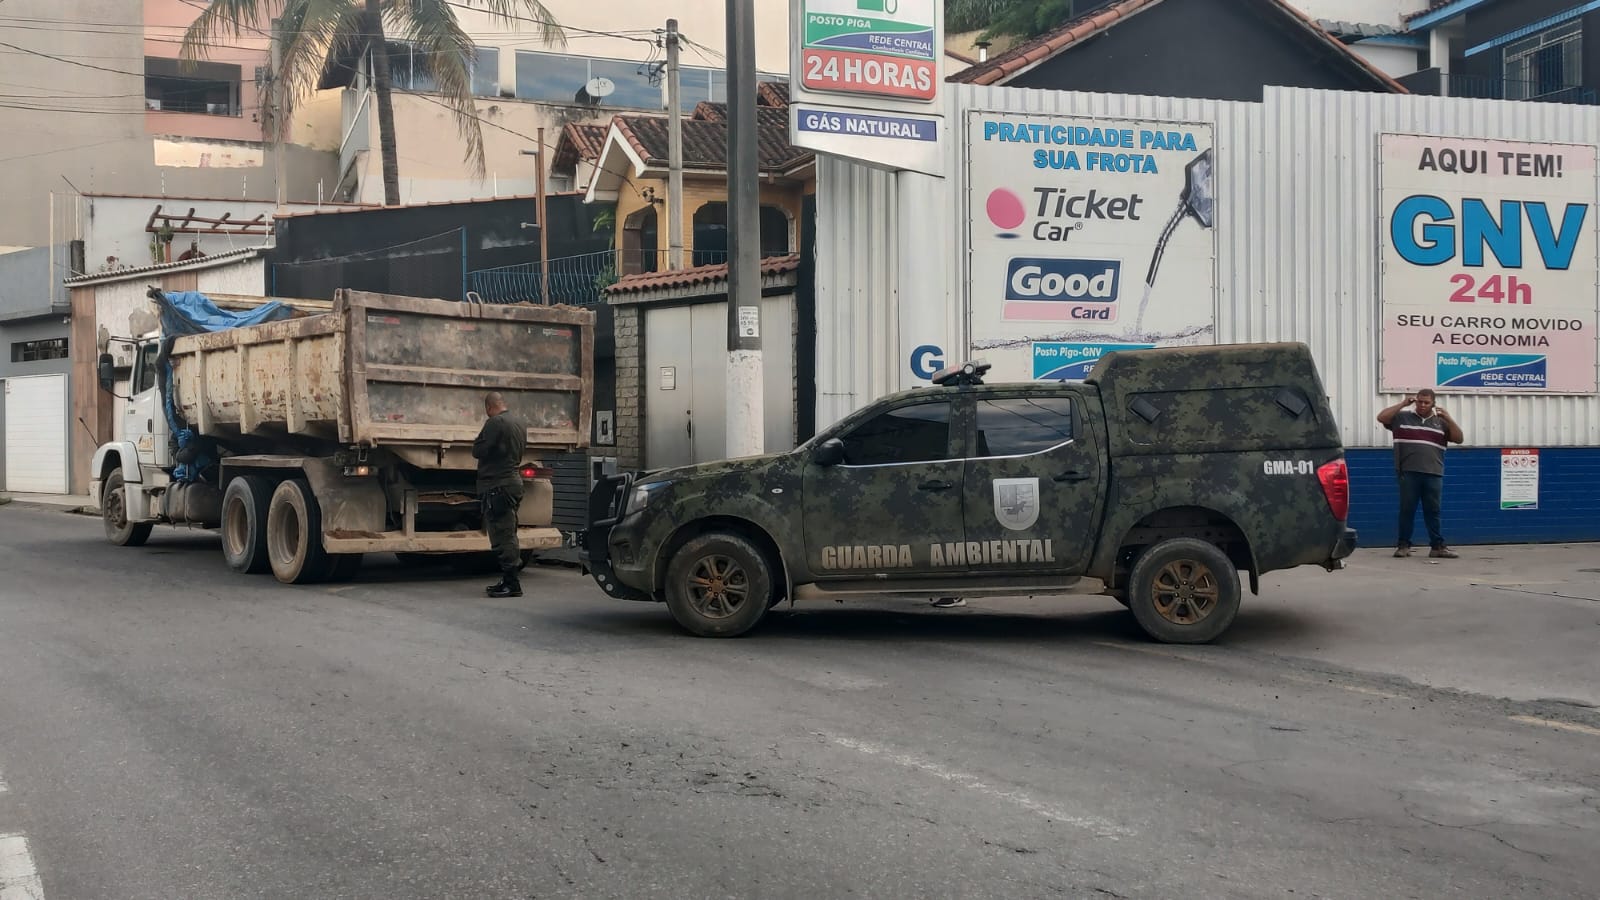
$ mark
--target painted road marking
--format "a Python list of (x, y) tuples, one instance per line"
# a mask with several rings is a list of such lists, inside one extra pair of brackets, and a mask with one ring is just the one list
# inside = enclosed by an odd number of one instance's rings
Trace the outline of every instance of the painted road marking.
[(1600, 728), (1579, 724), (1541, 718), (1532, 716), (1520, 715), (1510, 717), (1512, 721), (1528, 724), (1538, 725), (1551, 728), (1600, 737)]
[(43, 887), (23, 834), (0, 834), (0, 900), (45, 900)]
[(947, 768), (935, 762), (873, 743), (817, 733), (839, 746), (886, 760), (907, 768), (915, 769), (997, 799), (1004, 800), (1052, 820), (1094, 832), (1097, 836), (1115, 839), (1135, 834), (1133, 830), (1097, 817), (1077, 815), (1035, 799), (1019, 791), (996, 788), (969, 774)]

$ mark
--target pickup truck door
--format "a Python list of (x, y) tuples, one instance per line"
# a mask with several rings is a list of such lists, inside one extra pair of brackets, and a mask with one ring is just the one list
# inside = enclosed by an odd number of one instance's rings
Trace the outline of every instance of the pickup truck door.
[(944, 565), (943, 547), (960, 543), (963, 536), (963, 439), (967, 428), (959, 421), (961, 409), (952, 397), (932, 395), (938, 399), (914, 399), (888, 407), (837, 436), (844, 445), (844, 461), (828, 466), (807, 462), (802, 488), (803, 526), (808, 568), (819, 580), (917, 576), (964, 573), (965, 567)]
[(973, 431), (965, 476), (965, 512), (968, 565), (972, 574), (1081, 574), (1087, 566), (1097, 538), (1107, 474), (1100, 441), (1083, 394), (1075, 392), (1048, 393), (1020, 391), (1013, 395), (999, 392), (978, 396), (973, 416)]

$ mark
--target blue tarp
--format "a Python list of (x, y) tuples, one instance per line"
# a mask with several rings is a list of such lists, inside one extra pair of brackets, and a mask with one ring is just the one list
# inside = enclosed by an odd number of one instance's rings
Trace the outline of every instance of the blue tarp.
[(203, 470), (217, 463), (210, 441), (202, 438), (183, 420), (176, 406), (171, 387), (173, 371), (169, 356), (173, 340), (179, 336), (216, 332), (290, 318), (294, 311), (279, 301), (272, 301), (242, 313), (221, 310), (204, 294), (195, 291), (165, 292), (153, 289), (148, 294), (159, 304), (162, 341), (160, 360), (161, 364), (163, 409), (176, 447), (179, 463), (173, 471), (173, 478), (181, 483), (200, 480)]
[(191, 291), (163, 292), (156, 299), (161, 308), (161, 328), (164, 336), (189, 335), (221, 331), (290, 318), (294, 312), (279, 301), (271, 301), (248, 311), (234, 312), (221, 310), (203, 293)]

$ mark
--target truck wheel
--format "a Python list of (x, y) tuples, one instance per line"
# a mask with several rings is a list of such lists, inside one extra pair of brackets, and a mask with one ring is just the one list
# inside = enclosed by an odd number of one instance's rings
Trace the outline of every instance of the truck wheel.
[(289, 584), (305, 584), (324, 580), (332, 573), (333, 561), (323, 548), (321, 538), (320, 510), (306, 480), (296, 478), (281, 482), (273, 493), (269, 505), (267, 521), (267, 539), (270, 567), (278, 581)]
[(102, 516), (107, 537), (113, 544), (121, 546), (143, 546), (153, 530), (153, 523), (132, 523), (128, 521), (126, 495), (127, 490), (120, 467), (116, 468), (107, 477), (102, 494)]
[(676, 552), (668, 566), (666, 576), (666, 604), (676, 622), (691, 633), (705, 637), (734, 637), (747, 632), (757, 624), (768, 610), (773, 592), (771, 567), (762, 553), (748, 540), (735, 534), (713, 533), (694, 538)]
[(1235, 618), (1240, 604), (1241, 586), (1235, 564), (1215, 545), (1199, 539), (1180, 538), (1161, 541), (1147, 549), (1134, 565), (1127, 586), (1127, 604), (1141, 628), (1152, 638), (1165, 643), (1207, 643), (1223, 633)]
[(260, 574), (268, 571), (270, 567), (267, 544), (267, 527), (269, 504), (273, 491), (272, 482), (258, 476), (237, 476), (228, 483), (223, 497), (221, 530), (223, 550), (228, 565), (236, 572), (247, 574)]

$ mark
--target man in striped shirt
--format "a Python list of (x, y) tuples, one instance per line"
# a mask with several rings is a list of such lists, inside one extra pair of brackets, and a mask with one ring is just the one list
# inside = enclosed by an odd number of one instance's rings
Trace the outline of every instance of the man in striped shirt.
[(1446, 546), (1441, 535), (1440, 516), (1445, 449), (1448, 443), (1461, 444), (1464, 439), (1463, 431), (1446, 410), (1437, 406), (1434, 391), (1424, 389), (1379, 412), (1377, 419), (1393, 436), (1400, 500), (1397, 557), (1409, 557), (1416, 509), (1420, 500), (1425, 526), (1429, 534), (1432, 558), (1457, 558), (1457, 554)]

